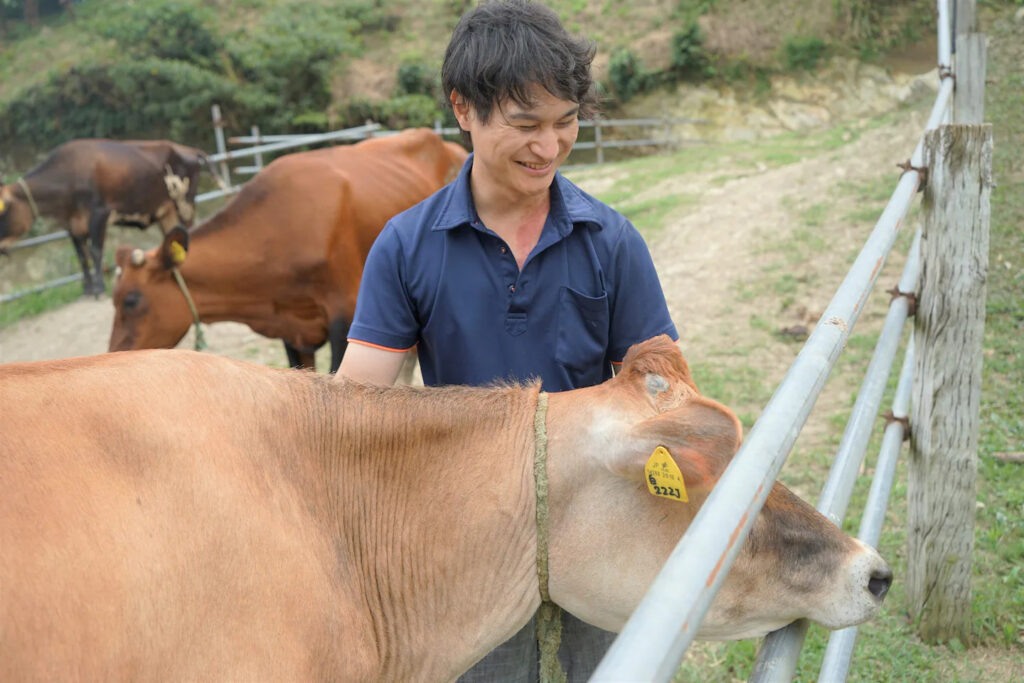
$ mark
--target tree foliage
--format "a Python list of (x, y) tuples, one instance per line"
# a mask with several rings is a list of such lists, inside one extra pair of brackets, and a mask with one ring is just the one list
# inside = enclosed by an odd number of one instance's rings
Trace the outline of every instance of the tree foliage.
[[(346, 13), (315, 4), (296, 4), (275, 8), (263, 13), (257, 26), (227, 29), (217, 25), (215, 15), (199, 0), (154, 0), (122, 6), (119, 12), (101, 12), (75, 23), (101, 40), (114, 41), (131, 59), (118, 55), (77, 64), (19, 92), (0, 109), (0, 136), (15, 149), (44, 150), (76, 137), (148, 137), (165, 136), (203, 146), (210, 138), (210, 105), (220, 104), (230, 126), (245, 128), (257, 122), (266, 129), (289, 130), (295, 125), (325, 127), (331, 99), (330, 77), (338, 59), (356, 52), (358, 26)], [(364, 15), (373, 18), (372, 7), (355, 6)]]

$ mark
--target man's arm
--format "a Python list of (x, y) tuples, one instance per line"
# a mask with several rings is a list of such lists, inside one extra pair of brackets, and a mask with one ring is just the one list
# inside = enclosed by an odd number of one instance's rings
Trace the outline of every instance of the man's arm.
[(385, 349), (358, 343), (349, 343), (337, 372), (337, 377), (346, 377), (362, 382), (386, 386), (393, 385), (404, 363), (407, 353), (403, 351)]

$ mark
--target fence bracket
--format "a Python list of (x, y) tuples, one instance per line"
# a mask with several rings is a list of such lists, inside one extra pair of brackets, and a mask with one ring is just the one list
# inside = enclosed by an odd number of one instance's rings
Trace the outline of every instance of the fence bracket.
[(917, 298), (915, 292), (904, 292), (899, 290), (899, 286), (898, 284), (885, 292), (891, 295), (890, 306), (897, 297), (906, 297), (908, 305), (907, 317), (912, 317), (916, 314)]
[(956, 77), (951, 68), (948, 66), (938, 65), (938, 74), (940, 81), (944, 79), (948, 78), (952, 79), (954, 83), (954, 88), (956, 81)]
[(887, 429), (890, 424), (897, 422), (903, 426), (903, 441), (908, 441), (911, 437), (909, 419), (907, 416), (897, 418), (891, 410), (886, 410), (882, 415), (886, 421), (885, 428)]
[(898, 168), (902, 169), (904, 173), (910, 171), (914, 171), (918, 172), (919, 176), (918, 192), (922, 192), (927, 184), (928, 180), (928, 168), (925, 166), (914, 166), (909, 159), (904, 162), (896, 164)]

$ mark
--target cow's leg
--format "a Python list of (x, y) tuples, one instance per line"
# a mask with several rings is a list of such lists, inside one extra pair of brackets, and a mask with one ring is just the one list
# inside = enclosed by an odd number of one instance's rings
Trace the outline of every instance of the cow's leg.
[(328, 337), (331, 347), (331, 359), (330, 372), (335, 373), (339, 367), (347, 347), (347, 336), (351, 322), (343, 316), (335, 319), (329, 324)]
[(91, 294), (94, 288), (92, 281), (92, 274), (90, 269), (86, 243), (88, 238), (87, 234), (77, 235), (71, 232), (70, 236), (83, 273), (83, 294)]
[(92, 282), (92, 290), (85, 292), (98, 296), (104, 293), (105, 289), (102, 268), (103, 249), (110, 210), (102, 209), (95, 209), (90, 216), (88, 229), (89, 237), (89, 246), (95, 277)]
[(315, 350), (303, 349), (299, 349), (291, 345), (287, 342), (283, 342), (288, 360), (289, 367), (296, 369), (307, 369), (315, 372), (316, 368), (315, 363)]
[(287, 342), (283, 342), (288, 362), (289, 367), (293, 368), (297, 368), (301, 367), (301, 362), (298, 350), (296, 349)]

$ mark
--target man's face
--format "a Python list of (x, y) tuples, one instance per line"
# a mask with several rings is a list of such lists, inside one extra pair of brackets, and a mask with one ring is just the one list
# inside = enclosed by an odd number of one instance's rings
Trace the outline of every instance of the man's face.
[(456, 116), (461, 126), (471, 134), (474, 152), (473, 179), (473, 192), (482, 191), (491, 196), (500, 196), (514, 200), (542, 195), (548, 191), (555, 172), (569, 154), (578, 134), (578, 104), (557, 98), (536, 84), (531, 91), (532, 105), (522, 105), (510, 100), (503, 101), (493, 108), (489, 120), (485, 123), (480, 121), (475, 110), (468, 104), (458, 104), (463, 100), (455, 93), (452, 97)]

